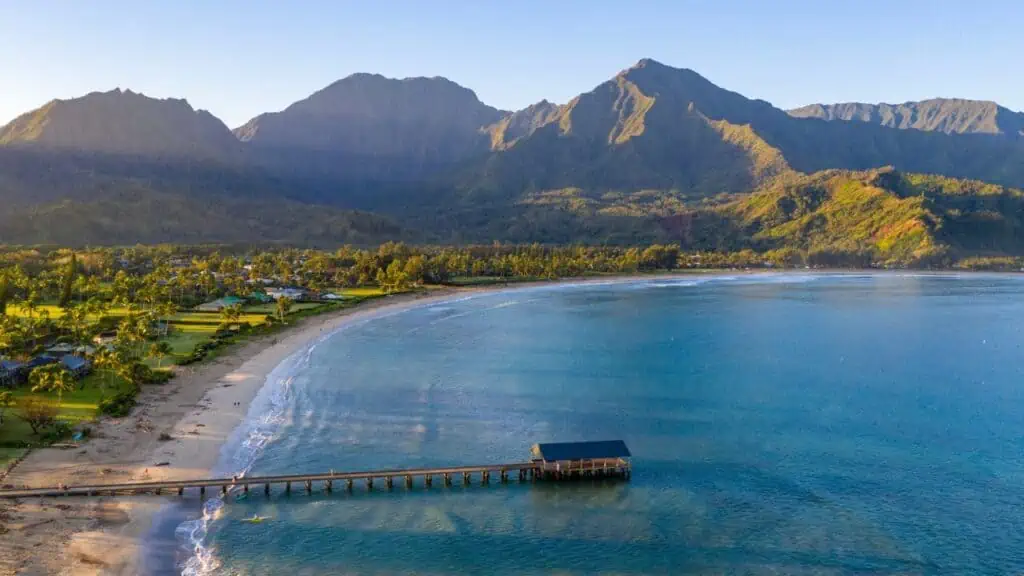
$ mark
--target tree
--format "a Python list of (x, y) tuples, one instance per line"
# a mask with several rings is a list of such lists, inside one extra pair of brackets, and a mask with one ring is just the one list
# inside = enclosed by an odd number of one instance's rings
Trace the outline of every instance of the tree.
[(32, 386), (32, 393), (39, 393), (56, 392), (58, 397), (57, 405), (58, 410), (62, 404), (62, 397), (64, 392), (69, 392), (73, 390), (75, 382), (74, 376), (61, 364), (56, 363), (38, 367), (32, 370), (29, 376), (29, 381)]
[(66, 306), (64, 314), (59, 320), (60, 326), (68, 332), (76, 344), (85, 344), (89, 341), (87, 332), (89, 311), (85, 303), (67, 307)]
[(0, 315), (5, 315), (8, 302), (12, 291), (11, 280), (9, 274), (5, 271), (0, 272)]
[(403, 274), (407, 281), (415, 285), (421, 285), (423, 282), (426, 266), (424, 258), (418, 254), (409, 258), (405, 263), (403, 270)]
[(234, 304), (221, 308), (221, 317), (225, 323), (233, 323), (238, 321), (242, 313), (242, 306), (239, 304)]
[(14, 405), (15, 402), (13, 393), (9, 391), (0, 391), (0, 425), (2, 425), (4, 421), (4, 415), (7, 409)]
[(162, 359), (171, 354), (172, 350), (167, 341), (161, 341), (151, 345), (149, 352), (150, 357), (157, 358), (158, 368), (162, 368)]
[(280, 321), (283, 322), (285, 321), (285, 317), (291, 309), (293, 302), (290, 298), (283, 296), (278, 298), (276, 302), (276, 310)]
[(166, 337), (169, 332), (169, 324), (172, 317), (177, 313), (177, 308), (174, 303), (168, 300), (157, 305), (156, 310), (157, 314), (163, 319), (162, 328), (162, 335)]
[(103, 372), (106, 376), (104, 380), (104, 388), (109, 385), (111, 378), (119, 372), (119, 359), (117, 355), (107, 347), (101, 347), (93, 357), (93, 366), (99, 371)]
[(16, 415), (30, 426), (34, 435), (39, 435), (40, 430), (53, 425), (56, 421), (58, 412), (58, 408), (53, 403), (46, 399), (36, 395), (23, 398), (17, 402), (17, 408)]
[(59, 306), (63, 308), (68, 306), (72, 299), (73, 293), (73, 289), (77, 273), (77, 267), (76, 254), (72, 252), (68, 262), (67, 267), (64, 273), (61, 293), (59, 301)]

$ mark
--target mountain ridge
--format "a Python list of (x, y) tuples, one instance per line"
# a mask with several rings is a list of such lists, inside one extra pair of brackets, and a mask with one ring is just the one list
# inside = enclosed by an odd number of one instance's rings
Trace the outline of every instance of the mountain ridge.
[[(951, 251), (1019, 251), (1018, 196), (1012, 193), (986, 194), (958, 179), (942, 189), (963, 189), (972, 203), (952, 208), (958, 195), (944, 192), (921, 202), (899, 196), (900, 182), (881, 185), (834, 172), (862, 174), (891, 165), (896, 173), (980, 180), (1003, 186), (1024, 187), (1024, 139), (1014, 137), (1000, 107), (963, 100), (945, 100), (930, 108), (881, 111), (861, 105), (790, 112), (718, 86), (695, 71), (644, 59), (563, 104), (542, 101), (512, 113), (487, 106), (469, 89), (441, 77), (396, 79), (363, 72), (345, 77), (277, 112), (260, 115), (232, 131), (207, 112), (194, 110), (185, 100), (159, 100), (122, 89), (44, 105), (0, 129), (0, 220), (8, 229), (7, 240), (55, 237), (44, 228), (79, 214), (81, 238), (173, 239), (175, 232), (159, 220), (161, 211), (173, 215), (182, 239), (269, 237), (285, 241), (329, 242), (330, 236), (368, 240), (391, 233), (422, 240), (548, 242), (645, 242), (675, 239), (695, 248), (820, 250), (832, 243), (835, 249), (921, 262), (929, 247), (912, 243), (921, 233)], [(780, 209), (764, 220), (759, 202), (805, 205), (824, 194), (815, 182), (825, 178), (833, 201), (804, 214)], [(321, 233), (307, 236), (275, 229), (300, 227), (304, 217)], [(188, 205), (209, 212), (193, 226), (182, 220)], [(844, 244), (844, 233), (861, 235), (855, 247)], [(362, 231), (356, 221), (384, 219)], [(952, 227), (965, 239), (941, 236)], [(275, 211), (298, 216), (277, 220)], [(235, 212), (244, 223), (229, 222)]]
[(1016, 112), (991, 101), (950, 98), (933, 98), (919, 101), (910, 101), (898, 104), (881, 103), (875, 104), (852, 102), (829, 104), (813, 104), (790, 110), (788, 114), (801, 118), (816, 118), (829, 121), (855, 121), (878, 124), (886, 127), (961, 134), (970, 133), (1000, 135), (1015, 137), (1024, 136), (1024, 113)]

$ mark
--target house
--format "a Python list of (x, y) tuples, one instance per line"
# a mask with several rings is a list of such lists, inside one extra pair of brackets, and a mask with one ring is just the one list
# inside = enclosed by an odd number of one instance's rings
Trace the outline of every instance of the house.
[(307, 294), (305, 290), (298, 288), (286, 288), (283, 287), (279, 288), (270, 288), (266, 289), (266, 294), (276, 300), (285, 297), (295, 301), (305, 299)]
[(96, 348), (88, 345), (80, 345), (74, 349), (73, 353), (79, 356), (86, 357), (94, 355), (96, 352)]
[(618, 440), (600, 441), (557, 443), (535, 444), (531, 449), (532, 460), (536, 463), (540, 473), (547, 477), (553, 476), (557, 478), (577, 476), (593, 472), (619, 474), (628, 478), (631, 468), (631, 453), (623, 441)]
[(111, 345), (115, 342), (117, 333), (114, 331), (109, 331), (107, 332), (103, 332), (97, 335), (93, 338), (93, 342), (98, 346), (107, 346)]
[(5, 387), (10, 388), (15, 386), (21, 382), (24, 376), (23, 364), (19, 362), (8, 360), (0, 360), (0, 387)]
[(269, 303), (274, 301), (274, 298), (262, 292), (253, 292), (247, 296), (248, 299), (257, 301), (261, 303)]
[(69, 354), (61, 357), (60, 361), (63, 366), (77, 378), (84, 377), (91, 370), (91, 363), (86, 359), (79, 356)]
[(196, 310), (207, 312), (218, 312), (228, 307), (236, 305), (241, 305), (245, 303), (244, 299), (233, 296), (229, 296), (217, 299), (197, 306)]
[(56, 358), (47, 354), (42, 354), (31, 359), (21, 366), (20, 370), (24, 378), (27, 378), (35, 368), (52, 364), (58, 361)]
[(75, 345), (68, 343), (61, 343), (50, 347), (45, 350), (46, 353), (52, 355), (56, 356), (60, 356), (65, 354), (69, 354), (75, 351)]

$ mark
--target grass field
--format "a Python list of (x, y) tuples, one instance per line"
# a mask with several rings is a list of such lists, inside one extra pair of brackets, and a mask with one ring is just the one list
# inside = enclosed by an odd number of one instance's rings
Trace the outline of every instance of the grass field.
[[(95, 372), (85, 377), (73, 391), (64, 394), (59, 413), (57, 418), (72, 425), (93, 420), (97, 416), (99, 402), (103, 399), (129, 389), (128, 383), (116, 377), (111, 377), (104, 373)], [(5, 413), (4, 422), (0, 429), (0, 470), (4, 467), (6, 462), (19, 456), (24, 450), (24, 445), (39, 443), (40, 437), (33, 434), (29, 425), (17, 416), (17, 407), (10, 407)], [(13, 390), (16, 400), (33, 394), (29, 387)], [(51, 393), (42, 395), (56, 402), (57, 395)]]
[[(243, 311), (248, 314), (275, 315), (277, 311), (275, 303), (267, 303), (265, 304), (250, 305), (244, 307)], [(293, 304), (290, 310), (290, 314), (298, 311), (314, 309), (324, 305), (320, 303), (314, 303), (305, 302)]]
[[(64, 309), (53, 303), (39, 304), (34, 313), (35, 317), (39, 317), (42, 311), (48, 312), (50, 319), (56, 320), (64, 315)], [(27, 310), (23, 305), (17, 304), (11, 304), (7, 306), (6, 314), (19, 317), (28, 317), (29, 315)], [(127, 314), (128, 309), (124, 307), (113, 307), (108, 309), (105, 315), (111, 317), (121, 317)]]
[(385, 292), (379, 287), (359, 287), (357, 288), (347, 288), (341, 291), (341, 295), (347, 297), (369, 297), (384, 296)]

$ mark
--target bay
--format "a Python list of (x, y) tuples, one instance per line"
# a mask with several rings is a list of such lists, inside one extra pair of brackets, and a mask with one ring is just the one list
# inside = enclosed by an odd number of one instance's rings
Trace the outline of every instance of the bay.
[[(1024, 280), (1014, 276), (889, 274), (843, 275), (770, 274), (729, 277), (677, 277), (632, 283), (532, 288), (488, 294), (411, 310), (345, 329), (302, 353), (270, 387), (276, 412), (259, 426), (260, 443), (245, 436), (222, 465), (256, 474), (521, 461), (533, 442), (624, 439), (635, 455), (631, 482), (481, 486), (289, 496), (253, 497), (227, 504), (210, 518), (203, 543), (207, 572), (249, 574), (709, 574), (1003, 574), (1024, 570), (1024, 355)], [(256, 525), (239, 522), (254, 513), (271, 519)]]

